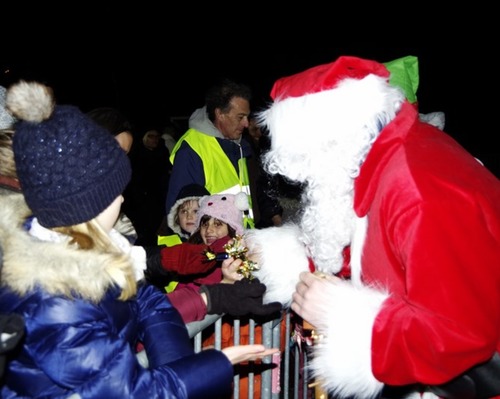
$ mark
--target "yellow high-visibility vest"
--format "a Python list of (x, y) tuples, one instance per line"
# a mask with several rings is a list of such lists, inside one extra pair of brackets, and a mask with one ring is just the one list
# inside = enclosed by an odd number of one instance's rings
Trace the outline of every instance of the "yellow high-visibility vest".
[(198, 155), (202, 161), (204, 170), (205, 184), (205, 188), (212, 194), (223, 194), (225, 193), (234, 194), (244, 191), (247, 195), (250, 208), (248, 214), (244, 218), (244, 224), (245, 228), (254, 228), (254, 223), (248, 171), (246, 158), (243, 157), (242, 151), (240, 145), (240, 158), (238, 161), (239, 174), (236, 170), (215, 137), (209, 136), (195, 129), (190, 128), (177, 142), (171, 153), (170, 158), (172, 165), (175, 159), (175, 155), (182, 142), (186, 141), (189, 145)]

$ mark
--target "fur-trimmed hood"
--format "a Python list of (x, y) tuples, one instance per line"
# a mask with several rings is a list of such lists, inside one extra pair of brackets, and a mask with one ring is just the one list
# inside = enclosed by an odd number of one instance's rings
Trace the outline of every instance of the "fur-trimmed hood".
[(117, 266), (111, 255), (98, 253), (91, 250), (85, 251), (76, 249), (67, 244), (41, 241), (27, 233), (23, 227), (23, 223), (30, 214), (30, 210), (26, 204), (22, 195), (18, 194), (0, 196), (0, 243), (3, 253), (3, 263), (1, 271), (1, 277), (2, 285), (7, 286), (20, 295), (24, 295), (38, 287), (51, 295), (78, 296), (93, 301), (99, 301), (107, 290), (118, 281), (125, 279), (125, 275), (133, 273), (132, 264), (125, 266)]
[(168, 225), (173, 232), (177, 234), (184, 239), (188, 239), (191, 235), (185, 232), (184, 232), (178, 223), (176, 223), (175, 218), (181, 205), (188, 201), (198, 201), (200, 198), (200, 196), (190, 196), (178, 199), (173, 205), (167, 216)]

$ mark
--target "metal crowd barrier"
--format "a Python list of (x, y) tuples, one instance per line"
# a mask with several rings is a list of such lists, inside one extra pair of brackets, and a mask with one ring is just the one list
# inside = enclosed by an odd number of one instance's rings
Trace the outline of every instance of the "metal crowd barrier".
[[(261, 373), (261, 379), (260, 396), (254, 395), (254, 381), (255, 377), (252, 373), (248, 373), (248, 388), (247, 399), (320, 399), (314, 397), (314, 389), (308, 387), (307, 365), (308, 361), (308, 352), (303, 344), (292, 339), (295, 334), (292, 330), (290, 313), (286, 312), (283, 316), (285, 324), (285, 343), (281, 346), (281, 319), (269, 321), (262, 325), (262, 342), (266, 347), (281, 348), (285, 349), (277, 356), (269, 356), (263, 360), (263, 364), (276, 363), (275, 367), (267, 369)], [(222, 317), (218, 315), (210, 315), (201, 321), (187, 324), (189, 335), (193, 340), (195, 352), (203, 351), (202, 342), (203, 331), (213, 325), (215, 338), (214, 348), (221, 350), (222, 330)], [(235, 374), (234, 378), (233, 399), (240, 399), (240, 374)], [(234, 346), (239, 344), (240, 319), (233, 319), (234, 333)], [(254, 342), (255, 321), (250, 319), (250, 343)]]

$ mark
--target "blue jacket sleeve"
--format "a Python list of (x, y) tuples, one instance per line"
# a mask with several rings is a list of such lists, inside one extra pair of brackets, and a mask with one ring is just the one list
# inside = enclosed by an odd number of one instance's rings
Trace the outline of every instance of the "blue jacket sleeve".
[[(148, 285), (139, 286), (138, 301), (140, 305), (140, 327), (144, 332), (144, 346), (148, 356), (149, 366), (153, 375), (160, 377), (156, 383), (163, 386), (157, 388), (159, 392), (173, 385), (178, 391), (174, 397), (183, 397), (182, 394), (186, 394), (190, 398), (216, 398), (229, 397), (233, 373), (232, 365), (226, 357), (219, 351), (205, 351), (195, 354), (185, 325), (178, 312), (172, 305), (166, 295), (154, 286)], [(151, 384), (148, 378), (145, 378), (145, 385)], [(179, 385), (177, 380), (181, 380), (183, 384)], [(155, 395), (154, 390), (150, 394)]]
[[(157, 388), (159, 392), (172, 386), (179, 390), (174, 397), (183, 397), (182, 392), (190, 398), (216, 398), (229, 397), (232, 384), (233, 368), (226, 356), (219, 351), (212, 350), (195, 353), (185, 325), (179, 313), (172, 305), (166, 295), (155, 287), (150, 285), (141, 285), (138, 292), (138, 301), (140, 305), (140, 327), (144, 332), (144, 346), (148, 356), (149, 366), (153, 375), (162, 377), (157, 383), (165, 386)], [(149, 379), (145, 378), (145, 384), (150, 384)], [(179, 385), (177, 380), (181, 380), (183, 384)], [(150, 395), (156, 395), (153, 390)]]
[(189, 339), (189, 336), (185, 324), (176, 308), (171, 303), (167, 296), (157, 288), (148, 284), (142, 284), (138, 290), (138, 295), (139, 313), (138, 317), (139, 323), (139, 337), (143, 344), (147, 354), (149, 365), (152, 368), (194, 353), (193, 346)]

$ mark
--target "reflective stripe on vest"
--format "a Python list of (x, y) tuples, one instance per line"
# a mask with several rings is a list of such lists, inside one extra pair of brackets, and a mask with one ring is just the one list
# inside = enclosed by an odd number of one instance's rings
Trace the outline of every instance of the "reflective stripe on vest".
[(158, 236), (157, 241), (158, 246), (165, 245), (168, 247), (171, 247), (182, 243), (182, 241), (178, 235), (176, 234), (172, 234), (174, 235), (164, 236)]
[[(174, 235), (164, 236), (158, 236), (157, 241), (158, 245), (166, 245), (167, 247), (171, 247), (177, 245), (182, 244), (182, 241), (178, 234), (172, 234)], [(164, 287), (166, 293), (170, 293), (175, 290), (179, 282), (177, 281), (171, 281), (168, 285)]]

